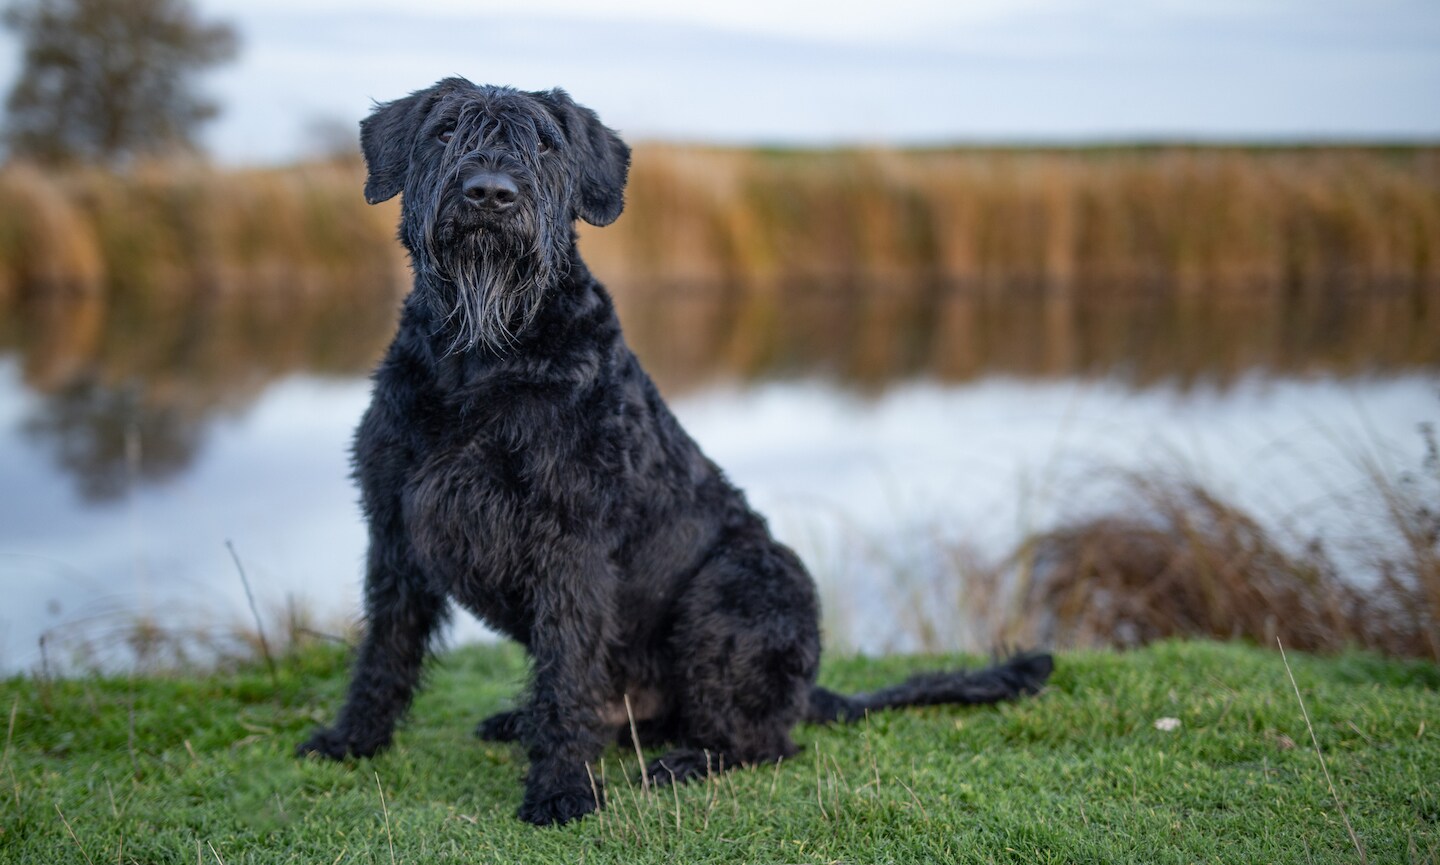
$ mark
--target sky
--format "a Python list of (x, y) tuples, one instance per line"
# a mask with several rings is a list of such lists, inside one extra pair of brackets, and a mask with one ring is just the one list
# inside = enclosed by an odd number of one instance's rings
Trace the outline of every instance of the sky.
[[(457, 0), (198, 0), (203, 16), (233, 22), (243, 39), (239, 61), (207, 75), (205, 87), (224, 108), (201, 138), (213, 154), (230, 163), (286, 161), (351, 140), (355, 124), (375, 102), (393, 99), (450, 75), (529, 89), (562, 86), (629, 138), (753, 144), (921, 144), (963, 142), (1061, 142), (1130, 139), (1440, 139), (1440, 0), (830, 0), (821, 3), (748, 0), (689, 5), (668, 0), (527, 0), (523, 4)], [(17, 66), (18, 46), (8, 34), (0, 44), (0, 81), (7, 89)]]

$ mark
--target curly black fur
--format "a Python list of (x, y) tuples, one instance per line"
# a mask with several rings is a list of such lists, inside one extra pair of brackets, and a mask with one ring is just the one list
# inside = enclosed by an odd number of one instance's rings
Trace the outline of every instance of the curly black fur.
[(624, 340), (609, 295), (589, 273), (577, 251), (574, 220), (606, 225), (620, 215), (630, 151), (617, 135), (561, 91), (525, 92), (451, 79), (376, 108), (360, 129), (372, 204), (403, 192), (400, 237), (410, 254), (415, 277), (396, 336), (375, 376), (373, 398), (356, 435), (354, 462), (370, 536), (365, 586), (367, 627), (344, 706), (334, 726), (319, 730), (297, 750), (337, 759), (369, 755), (386, 746), (414, 694), (426, 652), (452, 600), (525, 646), (533, 661), (524, 708), (482, 721), (479, 736), (524, 742), (531, 762), (519, 817), (536, 824), (564, 823), (599, 807), (586, 766), (636, 718), (642, 740), (677, 746), (648, 770), (660, 781), (681, 780), (739, 765), (774, 761), (797, 752), (789, 732), (799, 722), (851, 721), (872, 709), (943, 702), (988, 703), (1038, 691), (1052, 668), (1048, 655), (1025, 655), (980, 672), (925, 675), (874, 694), (846, 697), (814, 686), (820, 658), (819, 608), (813, 581), (793, 552), (772, 537), (765, 522), (677, 423)]

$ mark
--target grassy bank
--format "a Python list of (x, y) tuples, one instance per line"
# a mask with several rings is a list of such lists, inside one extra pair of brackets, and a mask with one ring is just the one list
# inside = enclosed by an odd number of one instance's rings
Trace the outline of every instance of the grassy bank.
[[(611, 748), (604, 761), (611, 806), (601, 815), (560, 830), (537, 830), (514, 821), (524, 763), (518, 749), (471, 740), (468, 732), (478, 716), (509, 704), (524, 670), (511, 649), (468, 648), (444, 656), (393, 751), (373, 761), (342, 765), (295, 761), (289, 751), (310, 726), (335, 711), (344, 682), (343, 652), (322, 648), (305, 649), (282, 665), (276, 686), (261, 666), (226, 674), (121, 679), (9, 680), (0, 689), (9, 725), (0, 773), (0, 858), (9, 863), (550, 862), (1435, 862), (1439, 851), (1440, 675), (1434, 665), (1350, 654), (1327, 660), (1291, 653), (1289, 660), (1335, 787), (1331, 793), (1281, 656), (1273, 651), (1210, 643), (1165, 643), (1132, 653), (1080, 652), (1062, 655), (1052, 686), (1036, 699), (995, 709), (935, 708), (880, 715), (855, 728), (801, 728), (802, 755), (785, 764), (648, 796), (638, 788), (633, 754)], [(950, 659), (897, 658), (829, 661), (828, 684), (863, 689)], [(1161, 718), (1177, 719), (1177, 730), (1157, 729)]]
[[(593, 269), (614, 284), (776, 285), (795, 282), (946, 283), (993, 291), (1048, 290), (1227, 293), (1241, 299), (1277, 293), (1365, 290), (1440, 291), (1440, 147), (1368, 148), (1117, 147), (1044, 150), (998, 149), (774, 151), (648, 145), (636, 149), (625, 217), (609, 229), (583, 232)], [(225, 171), (201, 165), (150, 166), (120, 177), (89, 169), (53, 175), (22, 165), (0, 170), (0, 297), (40, 291), (304, 291), (307, 286), (403, 283), (403, 262), (393, 238), (396, 205), (367, 208), (360, 195), (362, 167), (356, 161), (269, 170)]]

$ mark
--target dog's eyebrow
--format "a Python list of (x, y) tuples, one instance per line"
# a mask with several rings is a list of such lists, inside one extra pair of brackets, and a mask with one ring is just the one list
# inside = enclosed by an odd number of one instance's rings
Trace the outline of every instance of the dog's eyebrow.
[(553, 143), (566, 141), (558, 124), (546, 112), (527, 106), (498, 105), (467, 98), (457, 107), (437, 112), (431, 120), (431, 126), (453, 125), (463, 127), (473, 125), (480, 134), (479, 143), (483, 145), (502, 143), (520, 144), (523, 137), (532, 137)]

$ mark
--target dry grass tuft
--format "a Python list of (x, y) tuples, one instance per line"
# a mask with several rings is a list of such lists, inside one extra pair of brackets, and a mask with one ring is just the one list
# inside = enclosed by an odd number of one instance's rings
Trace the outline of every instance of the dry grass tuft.
[(213, 617), (181, 608), (148, 614), (121, 611), (49, 630), (42, 637), (42, 659), (38, 668), (43, 675), (128, 672), (154, 676), (193, 673), (200, 670), (235, 669), (271, 658), (276, 662), (288, 661), (316, 642), (332, 642), (353, 645), (358, 639), (358, 623), (340, 618), (321, 619), (310, 605), (291, 599), (282, 607), (267, 609), (263, 627), (239, 617)]
[(1118, 513), (1088, 519), (1035, 536), (1023, 551), (1032, 561), (1026, 608), (1038, 610), (1044, 638), (1058, 643), (1139, 645), (1178, 635), (1249, 639), (1271, 645), (1278, 635), (1288, 646), (1311, 651), (1332, 647), (1335, 636), (1348, 632), (1354, 598), (1316, 547), (1297, 555), (1280, 546), (1255, 519), (1194, 482), (1155, 481), (1136, 476), (1129, 481), (1133, 500)]
[[(1252, 516), (1197, 483), (1132, 476), (1129, 481), (1130, 500), (1113, 513), (1082, 520), (1030, 539), (1014, 560), (1025, 564), (1023, 632), (1050, 645), (1137, 645), (1176, 636), (1243, 639), (1270, 646), (1279, 638), (1289, 647), (1311, 651), (1335, 651), (1356, 646), (1388, 654), (1440, 660), (1440, 511), (1418, 493), (1420, 486), (1390, 483), (1377, 474), (1374, 492), (1386, 510), (1394, 538), (1374, 539), (1362, 572), (1341, 573), (1318, 540), (1298, 550), (1282, 542)], [(1433, 432), (1425, 431), (1431, 451), (1424, 468), (1432, 482), (1440, 482)]]

